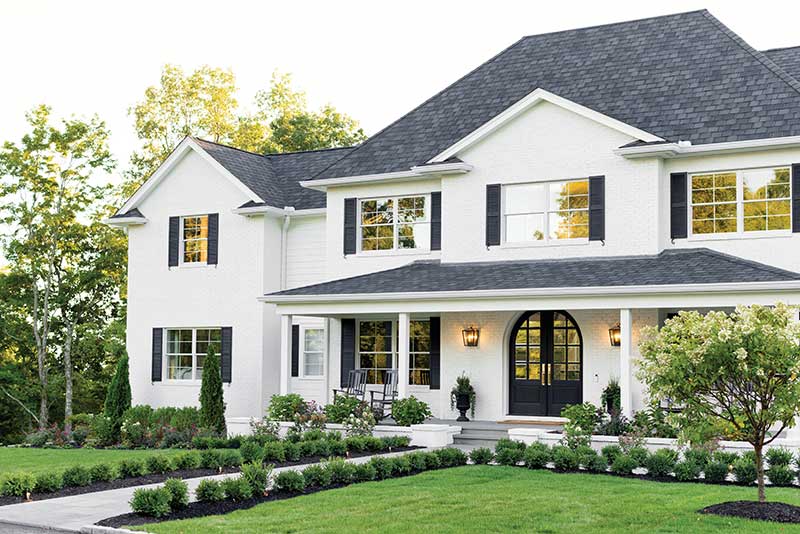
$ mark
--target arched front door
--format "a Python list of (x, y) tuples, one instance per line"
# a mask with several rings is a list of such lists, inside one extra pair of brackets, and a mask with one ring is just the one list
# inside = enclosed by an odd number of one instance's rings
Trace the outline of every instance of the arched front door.
[(526, 313), (518, 320), (511, 333), (509, 354), (510, 368), (510, 414), (525, 415), (559, 416), (565, 406), (582, 402), (582, 352), (583, 346), (581, 333), (574, 319), (565, 311), (538, 311)]

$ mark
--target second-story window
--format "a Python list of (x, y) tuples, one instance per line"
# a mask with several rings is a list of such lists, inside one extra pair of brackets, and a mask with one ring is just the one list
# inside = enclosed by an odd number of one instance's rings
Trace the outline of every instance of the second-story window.
[(564, 240), (587, 240), (589, 235), (589, 225), (588, 205), (589, 183), (588, 179), (566, 181), (517, 184), (503, 186), (503, 208), (506, 242), (538, 242)]
[(791, 188), (789, 167), (779, 167), (710, 173), (693, 174), (690, 181), (691, 229), (693, 235), (712, 235), (749, 234), (758, 232), (789, 231), (791, 227)]
[(430, 197), (426, 195), (363, 199), (359, 201), (360, 211), (360, 252), (372, 251), (406, 249), (430, 249)]
[(182, 263), (186, 264), (199, 263), (206, 263), (208, 260), (208, 215), (201, 215), (199, 216), (188, 216), (181, 219), (182, 228), (181, 232)]

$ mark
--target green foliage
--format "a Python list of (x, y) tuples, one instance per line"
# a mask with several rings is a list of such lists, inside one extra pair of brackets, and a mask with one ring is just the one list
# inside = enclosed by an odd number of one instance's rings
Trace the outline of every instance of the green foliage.
[(164, 481), (164, 489), (168, 491), (170, 495), (169, 506), (172, 511), (187, 507), (189, 500), (189, 492), (187, 483), (180, 479), (170, 478)]
[(37, 474), (35, 482), (35, 493), (48, 493), (57, 491), (63, 488), (63, 482), (62, 473), (55, 471), (47, 471)]
[[(684, 459), (695, 464), (703, 471), (707, 465), (711, 460), (711, 455), (710, 451), (703, 449), (695, 448), (685, 450), (684, 455)], [(791, 453), (788, 458), (791, 460)]]
[(170, 512), (171, 492), (163, 487), (150, 489), (141, 488), (136, 489), (130, 502), (131, 508), (134, 512), (151, 517), (159, 518), (168, 515)]
[[(421, 452), (413, 452), (406, 455), (409, 461), (412, 471), (423, 471), (427, 469), (427, 465), (425, 457), (425, 453)], [(493, 453), (488, 449), (484, 448), (483, 450), (488, 452), (491, 458), (493, 458)], [(476, 449), (470, 453), (470, 457), (474, 453)], [(478, 453), (479, 456), (482, 453)]]
[(569, 447), (565, 446), (555, 446), (552, 450), (552, 457), (555, 468), (561, 471), (570, 471), (577, 470), (579, 466), (579, 459), (575, 451)]
[(303, 472), (303, 474), (307, 487), (325, 487), (331, 484), (331, 475), (330, 471), (317, 464), (308, 466)]
[(491, 449), (485, 447), (481, 447), (472, 450), (469, 455), (470, 460), (475, 464), (479, 465), (484, 464), (489, 464), (494, 458), (494, 454)]
[[(459, 449), (451, 447), (444, 448), (435, 450), (432, 454), (436, 455), (439, 459), (439, 463), (441, 467), (454, 467), (464, 465), (466, 465), (468, 460), (466, 453)], [(517, 450), (520, 454), (520, 460), (522, 451), (518, 448)]]
[(443, 466), (442, 465), (440, 459), (438, 455), (434, 453), (424, 453), (426, 461), (426, 468), (429, 470), (437, 469)]
[(701, 470), (699, 466), (690, 460), (685, 460), (677, 463), (674, 468), (675, 478), (679, 481), (686, 482), (695, 480), (699, 477)]
[(220, 462), (223, 467), (237, 467), (241, 465), (243, 461), (242, 455), (241, 455), (239, 450), (235, 449), (223, 449), (220, 453)]
[(226, 434), (225, 411), (225, 405), (223, 397), (223, 388), (219, 357), (214, 351), (210, 343), (208, 351), (203, 363), (203, 370), (200, 393), (200, 427), (211, 430), (222, 436)]
[(715, 451), (712, 455), (713, 461), (721, 462), (729, 466), (733, 464), (739, 457), (737, 453), (733, 452), (719, 451)]
[(601, 455), (596, 455), (590, 458), (584, 466), (587, 470), (591, 472), (602, 473), (606, 472), (608, 467), (608, 463), (605, 457)]
[[(298, 461), (300, 458), (300, 452), (299, 447), (296, 443), (288, 442), (282, 442), (283, 447), (283, 451), (285, 456), (285, 461)], [(267, 453), (266, 455), (267, 448), (265, 444), (265, 461), (267, 461), (266, 459)]]
[(254, 462), (259, 463), (263, 461), (264, 457), (264, 448), (255, 441), (245, 441), (239, 450), (240, 454), (241, 452), (242, 461), (247, 462)]
[(498, 453), (502, 449), (516, 449), (523, 452), (526, 448), (526, 446), (523, 442), (509, 439), (510, 438), (500, 438), (495, 445), (495, 452)]
[(638, 467), (638, 461), (627, 454), (622, 453), (617, 456), (616, 457), (611, 464), (611, 471), (616, 474), (625, 475), (630, 475), (634, 469)]
[(290, 444), (293, 445), (288, 447), (289, 443), (275, 442), (267, 442), (262, 449), (262, 455), (263, 461), (270, 462), (282, 462), (287, 460), (286, 453), (287, 449), (296, 449), (299, 456), (300, 450), (299, 446), (295, 444)]
[(289, 470), (278, 473), (275, 478), (274, 485), (277, 490), (290, 493), (298, 493), (304, 491), (306, 482), (303, 474), (295, 470)]
[(116, 443), (119, 439), (119, 427), (110, 417), (100, 414), (92, 418), (92, 427), (91, 436), (94, 440), (95, 445), (101, 447), (107, 447)]
[(354, 397), (338, 395), (331, 404), (326, 405), (324, 408), (324, 412), (329, 422), (339, 424), (344, 423), (351, 414), (355, 413), (362, 401)]
[(771, 483), (776, 486), (789, 486), (793, 485), (795, 478), (795, 472), (787, 465), (782, 465), (778, 464), (768, 470), (767, 475)]
[(765, 456), (768, 465), (771, 468), (779, 466), (790, 466), (794, 458), (792, 451), (784, 448), (774, 447), (766, 451)]
[(647, 459), (649, 455), (649, 451), (645, 447), (639, 446), (630, 447), (627, 451), (627, 454), (637, 462), (637, 467), (644, 467)]
[(89, 469), (90, 477), (93, 482), (107, 482), (115, 479), (116, 475), (116, 470), (113, 464), (107, 463), (100, 463), (90, 466)]
[(714, 460), (707, 464), (704, 470), (704, 478), (707, 482), (716, 483), (724, 482), (729, 472), (729, 463)]
[(65, 469), (62, 475), (64, 486), (69, 487), (77, 487), (90, 485), (92, 481), (90, 472), (88, 468), (82, 465), (74, 465)]
[(579, 464), (585, 467), (589, 463), (591, 462), (594, 457), (598, 456), (598, 454), (591, 446), (585, 445), (587, 446), (582, 446), (574, 450), (578, 460)]
[(617, 457), (623, 454), (622, 448), (617, 445), (609, 445), (601, 448), (601, 453), (606, 459), (609, 464), (613, 464)]
[(267, 409), (270, 419), (276, 421), (294, 421), (296, 415), (301, 413), (305, 404), (304, 399), (298, 394), (288, 394), (284, 395), (272, 395), (269, 405)]
[(406, 475), (412, 473), (412, 468), (410, 460), (407, 456), (398, 456), (390, 459), (392, 466), (392, 471), (393, 475), (398, 476)]
[(462, 373), (456, 380), (456, 382), (450, 393), (450, 398), (451, 410), (455, 410), (456, 400), (458, 395), (466, 395), (469, 397), (470, 409), (470, 414), (473, 419), (475, 415), (476, 393), (474, 388), (471, 384), (469, 377)]
[(510, 466), (516, 466), (523, 458), (524, 454), (524, 450), (512, 447), (496, 447), (495, 452), (495, 460), (499, 465)]
[[(325, 470), (330, 474), (331, 484), (348, 484), (352, 482), (355, 472), (355, 468), (353, 464), (349, 463), (342, 459), (333, 459), (325, 462), (324, 466)], [(394, 459), (395, 461), (403, 457), (399, 457)]]
[(201, 453), (195, 450), (183, 452), (175, 456), (174, 461), (176, 468), (184, 470), (196, 469), (200, 467), (202, 462)]
[(114, 432), (118, 433), (122, 423), (123, 414), (131, 407), (131, 391), (129, 379), (129, 364), (127, 354), (123, 352), (119, 359), (113, 376), (108, 388), (105, 399), (103, 415), (110, 420)]
[(268, 485), (273, 468), (271, 464), (266, 466), (259, 463), (248, 463), (241, 466), (241, 477), (246, 480), (250, 487), (254, 496), (263, 495)]
[(369, 462), (375, 470), (375, 479), (380, 480), (390, 478), (392, 474), (392, 464), (388, 458), (378, 457), (372, 457)]
[(207, 449), (201, 451), (200, 456), (200, 463), (202, 468), (207, 469), (218, 469), (223, 467), (222, 456), (221, 451), (216, 449)]
[(569, 425), (578, 427), (590, 435), (599, 419), (597, 415), (598, 409), (591, 403), (585, 402), (583, 403), (570, 405), (562, 409), (561, 416), (568, 419), (568, 422), (565, 426)]
[(677, 462), (676, 452), (666, 448), (664, 449), (660, 449), (647, 457), (644, 467), (646, 467), (649, 475), (656, 477), (666, 477), (673, 471)]
[(610, 405), (612, 412), (621, 412), (621, 390), (618, 378), (611, 378), (601, 394), (601, 406), (606, 410)]
[(744, 485), (749, 485), (758, 479), (758, 475), (756, 465), (752, 459), (742, 456), (733, 462), (732, 469), (737, 482)]
[[(354, 480), (356, 481), (363, 482), (375, 480), (376, 476), (376, 471), (374, 466), (370, 463), (362, 463), (360, 464), (356, 464), (355, 469)], [(307, 482), (309, 480), (306, 478)]]
[(139, 458), (125, 458), (118, 463), (118, 471), (121, 478), (129, 478), (142, 476), (146, 474), (146, 467), (144, 461)]
[(209, 479), (202, 479), (195, 490), (195, 495), (198, 501), (205, 502), (216, 502), (224, 500), (225, 496), (224, 490), (220, 481)]
[(545, 444), (536, 442), (527, 447), (524, 453), (523, 458), (525, 465), (528, 469), (544, 469), (551, 460), (552, 458), (551, 449)]
[(225, 478), (221, 484), (226, 499), (237, 501), (242, 501), (252, 497), (253, 491), (247, 480), (242, 477)]
[(432, 416), (430, 409), (428, 404), (418, 399), (412, 395), (406, 398), (395, 400), (392, 404), (392, 416), (399, 426), (409, 426), (415, 424), (420, 424)]
[(36, 486), (36, 479), (33, 474), (26, 472), (18, 472), (16, 473), (12, 473), (5, 476), (0, 487), (0, 491), (3, 495), (12, 496), (24, 497), (29, 493), (33, 492)]
[(148, 472), (156, 474), (164, 474), (172, 471), (174, 468), (172, 460), (167, 455), (161, 455), (155, 454), (147, 457), (145, 461)]

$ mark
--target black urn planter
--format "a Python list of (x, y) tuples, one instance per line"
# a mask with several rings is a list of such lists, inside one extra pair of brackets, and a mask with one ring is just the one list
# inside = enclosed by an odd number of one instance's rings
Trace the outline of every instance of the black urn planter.
[(470, 398), (469, 394), (456, 394), (456, 407), (459, 411), (460, 415), (456, 420), (461, 422), (470, 420), (466, 417), (466, 413), (470, 408)]

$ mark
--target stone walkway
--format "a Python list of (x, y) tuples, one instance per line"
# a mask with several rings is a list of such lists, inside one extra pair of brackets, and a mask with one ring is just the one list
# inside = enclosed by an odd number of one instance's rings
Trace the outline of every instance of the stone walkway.
[[(130, 512), (129, 502), (135, 490), (139, 488), (154, 488), (163, 484), (155, 484), (125, 488), (4, 506), (0, 506), (0, 534), (31, 534), (69, 532), (80, 532), (82, 527), (92, 525), (100, 520)], [(194, 490), (203, 478), (220, 480), (231, 477), (239, 476), (237, 473), (186, 479), (191, 494), (190, 498), (194, 501)], [(274, 469), (274, 473), (289, 470), (301, 470), (309, 464)], [(354, 463), (362, 463), (370, 460), (371, 455), (349, 460)], [(413, 451), (407, 451), (380, 455), (386, 457), (402, 455)]]

